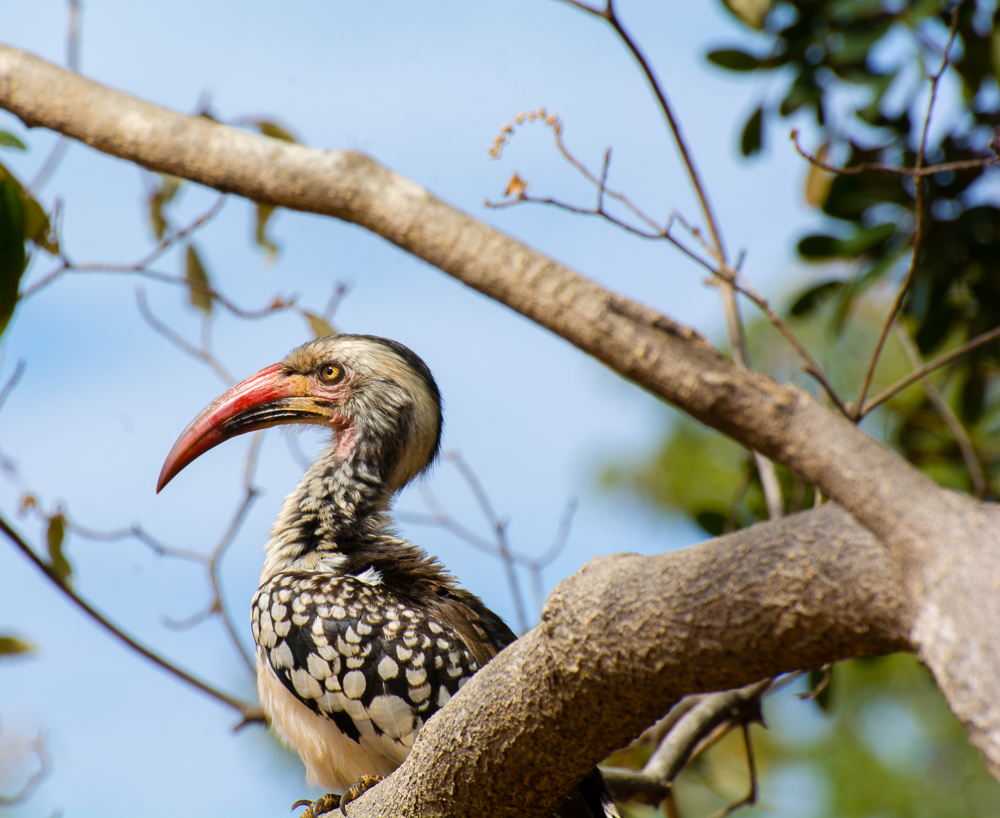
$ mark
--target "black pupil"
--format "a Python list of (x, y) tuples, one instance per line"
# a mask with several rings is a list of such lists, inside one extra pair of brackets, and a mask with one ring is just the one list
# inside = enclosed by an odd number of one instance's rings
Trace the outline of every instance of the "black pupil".
[(337, 368), (331, 365), (328, 365), (323, 368), (323, 377), (327, 379), (331, 379), (336, 376), (337, 372), (338, 372)]

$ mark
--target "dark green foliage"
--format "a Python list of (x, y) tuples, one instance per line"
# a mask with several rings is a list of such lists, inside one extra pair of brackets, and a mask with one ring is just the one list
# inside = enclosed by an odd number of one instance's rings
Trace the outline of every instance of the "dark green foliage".
[[(750, 119), (762, 122), (807, 113), (815, 122), (838, 165), (848, 168), (870, 165), (914, 167), (924, 127), (930, 77), (939, 70), (952, 19), (953, 2), (891, 2), (880, 0), (796, 0), (772, 4), (762, 37), (755, 34), (753, 52), (770, 56), (757, 59), (736, 46), (711, 52), (709, 61), (734, 71), (770, 71), (781, 66), (782, 91), (756, 110)], [(977, 167), (944, 171), (924, 178), (924, 239), (902, 313), (924, 357), (1000, 326), (1000, 212), (995, 191), (996, 168)], [(792, 299), (791, 314), (801, 318), (836, 296), (837, 308), (830, 313), (831, 328), (839, 333), (856, 307), (856, 298), (881, 281), (896, 287), (910, 263), (917, 220), (915, 211), (916, 183), (912, 177), (870, 169), (859, 173), (836, 175), (820, 204), (829, 226), (821, 232), (803, 237), (798, 244), (799, 255), (809, 262), (837, 263), (844, 271), (839, 278), (809, 284)], [(950, 53), (949, 81), (962, 96), (935, 111), (923, 166), (996, 158), (1000, 105), (997, 79), (1000, 66), (1000, 11), (993, 4), (968, 1), (958, 4), (956, 38)], [(949, 366), (944, 375), (962, 421), (976, 425), (1000, 421), (1000, 341), (980, 347)], [(945, 455), (947, 435), (918, 410), (913, 417), (902, 418), (894, 441), (909, 460), (924, 465)], [(754, 143), (749, 122), (743, 132), (743, 154)], [(956, 102), (964, 108), (956, 117), (953, 106)], [(992, 460), (993, 446), (983, 455)], [(954, 473), (945, 482), (956, 484)]]
[(744, 128), (741, 139), (741, 151), (744, 156), (750, 156), (759, 152), (762, 147), (762, 132), (763, 110), (759, 107), (751, 116)]
[(23, 186), (4, 166), (0, 164), (0, 336), (4, 332), (12, 316), (18, 300), (21, 279), (31, 259), (24, 245), (29, 242), (54, 254), (59, 252), (58, 244), (50, 237), (50, 225), (48, 217), (38, 202), (24, 190)]

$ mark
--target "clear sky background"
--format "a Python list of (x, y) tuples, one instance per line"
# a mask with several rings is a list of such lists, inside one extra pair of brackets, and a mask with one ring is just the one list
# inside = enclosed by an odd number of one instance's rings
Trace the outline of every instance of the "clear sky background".
[[(593, 193), (558, 156), (547, 128), (522, 127), (499, 161), (486, 153), (500, 127), (519, 112), (544, 106), (563, 120), (569, 148), (596, 169), (606, 146), (615, 147), (610, 182), (660, 218), (676, 209), (694, 221), (699, 214), (661, 115), (635, 64), (604, 25), (556, 1), (345, 4), (336, 0), (140, 3), (123, 0), (87, 0), (83, 5), (81, 71), (88, 77), (172, 109), (194, 113), (203, 96), (225, 122), (255, 116), (279, 119), (310, 147), (359, 149), (443, 198), (606, 285), (718, 338), (722, 323), (717, 292), (703, 283), (704, 273), (663, 243), (642, 242), (600, 222), (530, 206), (491, 212), (482, 201), (499, 198), (513, 170), (532, 183), (532, 191), (590, 203)], [(598, 554), (619, 551), (654, 553), (695, 542), (696, 530), (596, 489), (600, 466), (651, 452), (670, 417), (666, 407), (547, 332), (358, 228), (325, 218), (281, 212), (271, 226), (282, 252), (272, 265), (252, 242), (252, 207), (232, 198), (196, 240), (215, 284), (244, 308), (261, 308), (279, 291), (320, 312), (337, 280), (354, 285), (334, 319), (339, 330), (389, 336), (408, 344), (428, 362), (446, 398), (445, 450), (459, 451), (478, 473), (519, 550), (538, 555), (552, 542), (566, 501), (575, 496), (579, 506), (566, 550), (544, 574), (547, 589)], [(3, 342), (0, 384), (23, 358), (26, 374), (0, 413), (0, 450), (17, 465), (17, 480), (0, 473), (0, 507), (12, 518), (23, 490), (35, 491), (46, 510), (61, 502), (79, 523), (104, 531), (140, 522), (167, 544), (208, 552), (221, 535), (238, 500), (247, 438), (222, 446), (190, 467), (159, 497), (153, 491), (160, 465), (178, 433), (225, 385), (211, 370), (183, 356), (144, 324), (135, 307), (137, 279), (94, 274), (69, 277), (21, 306)], [(35, 656), (0, 661), (0, 769), (40, 730), (46, 735), (54, 766), (42, 789), (16, 816), (276, 816), (307, 791), (298, 759), (280, 750), (259, 726), (233, 734), (234, 713), (174, 680), (99, 630), (58, 595), (19, 554), (0, 542), (0, 633), (15, 633), (37, 645)], [(621, 15), (648, 54), (670, 95), (733, 252), (746, 248), (745, 274), (761, 291), (779, 297), (793, 282), (793, 244), (817, 218), (802, 202), (805, 169), (782, 132), (770, 131), (765, 155), (749, 163), (738, 157), (739, 129), (762, 97), (779, 93), (784, 81), (740, 80), (705, 63), (706, 51), (747, 39), (718, 3), (621, 3)], [(180, 633), (163, 626), (164, 617), (183, 620), (208, 604), (208, 590), (199, 566), (156, 557), (138, 542), (96, 543), (69, 538), (76, 588), (108, 615), (176, 662), (237, 695), (252, 696), (253, 683), (215, 620)], [(62, 199), (63, 248), (78, 262), (133, 263), (154, 246), (144, 205), (148, 173), (75, 144), (40, 196), (45, 206)], [(268, 525), (301, 471), (282, 434), (265, 437), (257, 481), (263, 492), (223, 564), (224, 592), (246, 645), (250, 643), (248, 615)], [(303, 319), (291, 314), (259, 322), (219, 321), (217, 352), (236, 378), (248, 376), (312, 336)], [(64, 65), (67, 10), (64, 0), (5, 0), (0, 7), (0, 40)], [(510, 622), (515, 614), (501, 568), (441, 530), (410, 525), (405, 533), (434, 553)], [(453, 515), (485, 535), (488, 528), (451, 466), (442, 463), (427, 482)], [(30, 143), (29, 154), (0, 153), (21, 179), (31, 179), (56, 140), (0, 113), (0, 125)], [(178, 289), (146, 283), (151, 308), (189, 338), (197, 341), (199, 320)], [(174, 208), (175, 224), (187, 223), (212, 205), (214, 193), (188, 185)], [(17, 522), (32, 543), (45, 543), (42, 527), (30, 516)], [(407, 490), (397, 507), (425, 512), (419, 491)], [(183, 258), (174, 251), (154, 268), (178, 274)], [(31, 270), (35, 280), (53, 267), (42, 257)], [(306, 435), (302, 446), (312, 452), (320, 439)], [(0, 781), (4, 793), (16, 786), (16, 776)]]

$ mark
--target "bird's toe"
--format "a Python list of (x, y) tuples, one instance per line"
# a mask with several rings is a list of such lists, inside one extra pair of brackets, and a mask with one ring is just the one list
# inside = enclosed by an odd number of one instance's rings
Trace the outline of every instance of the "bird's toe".
[(328, 793), (313, 802), (308, 799), (302, 799), (294, 803), (292, 807), (293, 810), (300, 807), (305, 806), (306, 808), (297, 818), (319, 818), (323, 815), (331, 812), (341, 807), (342, 802), (342, 798), (339, 794), (333, 793)]

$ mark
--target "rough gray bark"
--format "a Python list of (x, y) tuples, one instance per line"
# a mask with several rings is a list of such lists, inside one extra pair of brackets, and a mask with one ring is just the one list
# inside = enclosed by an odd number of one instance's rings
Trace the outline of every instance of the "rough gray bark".
[[(847, 509), (883, 543), (910, 607), (904, 619), (911, 648), (917, 650), (996, 775), (1000, 772), (1000, 561), (1000, 521), (994, 508), (946, 491), (799, 389), (735, 368), (694, 331), (614, 293), (454, 208), (359, 152), (312, 150), (171, 112), (112, 91), (15, 49), (0, 46), (0, 104), (30, 126), (48, 127), (120, 158), (269, 204), (333, 216), (361, 225), (540, 324), (701, 421), (791, 468)], [(727, 595), (714, 600), (719, 620), (699, 589), (722, 586), (735, 561), (709, 549), (644, 562), (635, 557), (601, 561), (561, 587), (550, 601), (544, 623), (490, 666), (448, 708), (449, 718), (432, 721), (399, 774), (357, 805), (381, 814), (469, 814), (473, 803), (496, 814), (548, 802), (562, 778), (552, 760), (552, 748), (580, 746), (567, 768), (577, 772), (642, 729), (681, 693), (742, 684), (766, 674), (868, 652), (869, 637), (882, 632), (885, 651), (903, 645), (899, 630), (891, 639), (875, 625), (876, 598), (857, 599), (856, 578), (841, 573), (815, 609), (796, 595), (791, 556), (757, 576), (756, 614)], [(603, 644), (623, 605), (641, 604), (655, 643)], [(828, 569), (818, 548), (796, 553), (813, 577)], [(532, 689), (531, 705), (506, 710), (513, 690)], [(465, 794), (446, 809), (441, 799), (449, 786)], [(766, 630), (750, 633), (740, 630), (756, 617)], [(850, 624), (840, 616), (859, 616), (869, 627)], [(676, 609), (677, 599), (697, 600), (697, 605)], [(505, 702), (504, 714), (490, 711), (490, 702)], [(792, 610), (777, 616), (776, 600)], [(670, 582), (659, 573), (669, 565)]]

